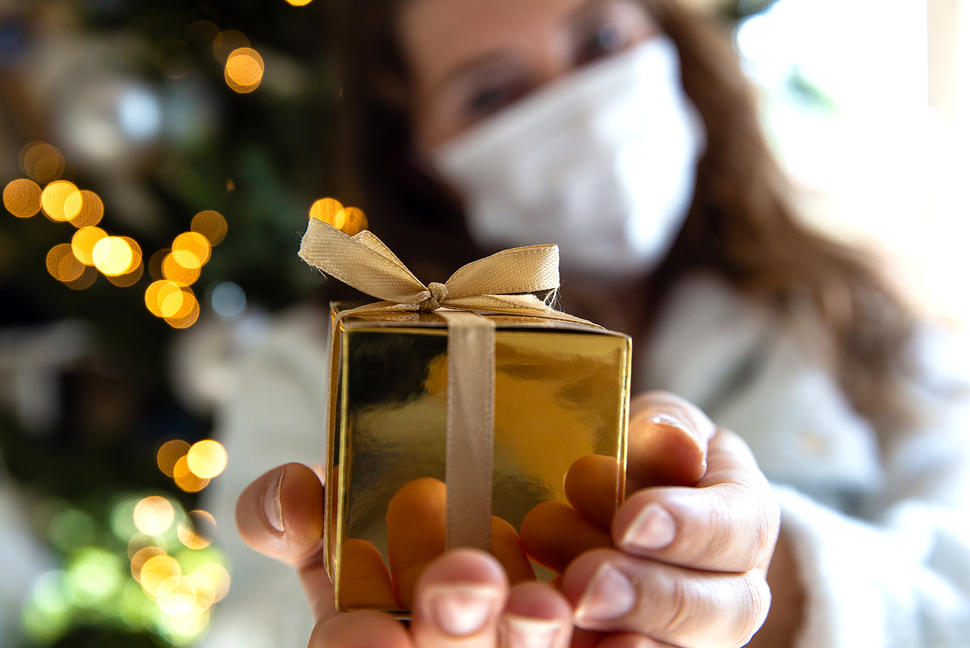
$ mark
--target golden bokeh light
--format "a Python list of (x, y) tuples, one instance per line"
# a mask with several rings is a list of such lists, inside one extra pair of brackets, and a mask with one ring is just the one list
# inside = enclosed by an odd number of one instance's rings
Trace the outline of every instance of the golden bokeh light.
[(260, 86), (265, 69), (264, 61), (259, 52), (250, 47), (240, 47), (232, 51), (226, 59), (224, 77), (228, 86), (237, 93), (244, 94), (253, 92)]
[(61, 152), (53, 145), (43, 142), (33, 142), (24, 146), (21, 151), (20, 158), (21, 167), (27, 175), (40, 183), (48, 183), (61, 177), (65, 168), (65, 161)]
[(132, 237), (122, 236), (121, 239), (128, 247), (131, 253), (131, 260), (121, 275), (126, 275), (135, 271), (142, 263), (143, 256), (141, 246)]
[(211, 578), (202, 573), (195, 571), (183, 578), (195, 587), (196, 597), (194, 611), (198, 613), (204, 612), (210, 608), (216, 601), (216, 587)]
[(177, 486), (182, 490), (191, 493), (202, 491), (209, 484), (211, 480), (201, 478), (192, 473), (188, 466), (187, 457), (183, 455), (176, 463), (173, 470), (173, 478)]
[(344, 209), (343, 204), (334, 198), (326, 197), (317, 200), (310, 206), (309, 216), (325, 223), (333, 225), (336, 214)]
[(368, 228), (368, 222), (366, 216), (363, 211), (355, 207), (346, 207), (335, 215), (333, 224), (338, 229), (351, 236), (352, 236)]
[(185, 268), (201, 268), (209, 261), (211, 254), (211, 246), (208, 239), (198, 232), (191, 231), (182, 233), (175, 237), (172, 244), (172, 253), (178, 264)]
[(316, 219), (331, 225), (349, 235), (354, 235), (367, 228), (368, 224), (366, 216), (363, 211), (355, 207), (345, 207), (337, 200), (329, 197), (317, 200), (311, 206), (309, 214), (310, 218)]
[(107, 280), (114, 285), (118, 287), (130, 287), (137, 283), (140, 280), (144, 273), (144, 265), (140, 263), (135, 268), (124, 274), (117, 276), (106, 276)]
[(204, 510), (198, 509), (189, 512), (188, 516), (194, 526), (196, 532), (208, 538), (214, 537), (217, 526), (216, 518), (212, 514)]
[(174, 468), (177, 461), (186, 455), (190, 447), (189, 443), (180, 439), (174, 439), (165, 442), (158, 449), (156, 458), (158, 467), (161, 472), (170, 478), (174, 476)]
[(97, 271), (92, 267), (82, 265), (83, 269), (80, 275), (76, 279), (66, 282), (65, 285), (70, 289), (78, 291), (84, 290), (92, 286), (97, 279), (98, 275)]
[(162, 290), (160, 292), (160, 309), (163, 318), (182, 318), (188, 316), (197, 302), (193, 293), (190, 288), (180, 286), (177, 292)]
[(182, 570), (177, 560), (166, 554), (150, 557), (145, 561), (140, 571), (140, 583), (147, 594), (153, 598), (165, 596), (175, 591), (182, 579)]
[(193, 263), (197, 262), (197, 257), (188, 252), (181, 251), (178, 253), (170, 253), (163, 259), (161, 267), (162, 274), (165, 279), (173, 282), (183, 287), (188, 287), (195, 283), (201, 275), (201, 266), (195, 265), (189, 269), (178, 262), (178, 258), (186, 259), (188, 263)]
[[(127, 553), (129, 559), (133, 558), (138, 551), (144, 548), (157, 545), (161, 547), (160, 539), (153, 536), (149, 536), (140, 532), (136, 529), (134, 533), (129, 539), (127, 545)], [(131, 510), (133, 511), (134, 505), (132, 503)], [(133, 527), (133, 519), (132, 524)]]
[(177, 283), (166, 280), (158, 280), (149, 285), (145, 294), (145, 302), (146, 306), (150, 312), (157, 317), (162, 318), (168, 316), (162, 311), (163, 304), (169, 302), (169, 298), (173, 295), (178, 294), (178, 303), (174, 305), (176, 311), (181, 305), (181, 295), (182, 289)]
[(183, 309), (188, 306), (189, 310), (183, 314), (184, 310), (181, 310), (176, 314), (172, 316), (164, 318), (167, 324), (176, 329), (187, 329), (194, 325), (198, 320), (200, 313), (200, 305), (193, 293), (189, 292), (183, 296)]
[(153, 281), (158, 281), (164, 279), (164, 276), (162, 272), (162, 264), (165, 257), (172, 251), (168, 248), (163, 248), (153, 253), (150, 258), (148, 264), (148, 272)]
[(160, 496), (149, 496), (140, 500), (134, 509), (133, 518), (136, 528), (141, 532), (147, 535), (160, 535), (170, 528), (174, 520), (174, 509), (170, 501)]
[[(77, 194), (72, 194), (65, 200), (64, 207), (66, 213), (72, 213), (77, 212), (75, 216), (69, 219), (70, 223), (78, 228), (97, 225), (102, 220), (104, 213), (104, 204), (100, 197), (95, 192), (88, 190), (82, 190)], [(80, 207), (78, 207), (78, 201), (80, 201)]]
[(177, 535), (182, 544), (188, 548), (194, 550), (199, 550), (204, 549), (211, 544), (211, 539), (205, 537), (195, 531), (187, 523), (179, 523), (177, 527)]
[(93, 226), (90, 226), (79, 229), (72, 238), (71, 244), (73, 253), (77, 259), (87, 266), (94, 266), (93, 250), (98, 241), (108, 236), (103, 229)]
[(65, 222), (76, 218), (80, 213), (83, 201), (80, 191), (72, 182), (61, 180), (57, 180), (47, 185), (43, 190), (41, 196), (41, 205), (44, 212), (50, 219), (56, 222)]
[(216, 563), (208, 563), (201, 566), (192, 572), (194, 576), (204, 577), (212, 583), (214, 591), (214, 603), (222, 600), (228, 593), (230, 586), (230, 576), (224, 567)]
[(31, 179), (21, 178), (9, 182), (3, 190), (3, 202), (6, 209), (17, 218), (31, 218), (40, 211), (42, 190), (38, 184)]
[(139, 549), (131, 557), (130, 562), (131, 574), (135, 581), (141, 582), (141, 575), (142, 569), (146, 562), (152, 558), (166, 554), (166, 552), (158, 546), (150, 545)]
[(198, 233), (205, 237), (212, 247), (218, 245), (226, 236), (228, 228), (227, 222), (223, 215), (217, 211), (213, 210), (203, 210), (195, 215), (191, 222), (191, 231)]
[(220, 442), (210, 439), (194, 443), (187, 454), (188, 468), (197, 476), (204, 479), (211, 479), (216, 477), (225, 470), (227, 463), (227, 452)]
[(191, 580), (181, 577), (172, 591), (163, 593), (159, 592), (157, 598), (157, 602), (160, 609), (167, 614), (174, 616), (184, 615), (195, 610), (196, 598), (196, 588)]
[(109, 236), (97, 241), (92, 252), (92, 257), (95, 267), (103, 274), (107, 276), (119, 276), (128, 272), (135, 255), (128, 241), (124, 237)]
[(215, 518), (205, 510), (195, 510), (188, 514), (189, 522), (179, 523), (177, 527), (177, 535), (180, 541), (189, 549), (198, 550), (204, 549), (210, 545), (216, 528)]
[(286, 2), (292, 6), (297, 7), (301, 7), (310, 4), (313, 0), (286, 0)]
[(80, 278), (84, 272), (85, 266), (74, 254), (71, 244), (64, 244), (55, 245), (48, 253), (46, 259), (46, 264), (48, 272), (56, 279), (64, 283), (68, 283), (76, 280)]
[(212, 47), (214, 56), (219, 63), (224, 65), (226, 63), (230, 53), (237, 49), (248, 47), (250, 43), (247, 37), (241, 32), (237, 30), (231, 29), (229, 30), (221, 31), (214, 37)]

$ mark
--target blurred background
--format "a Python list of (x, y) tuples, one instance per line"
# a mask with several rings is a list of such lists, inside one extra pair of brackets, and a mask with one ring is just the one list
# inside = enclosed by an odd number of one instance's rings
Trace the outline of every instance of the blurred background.
[[(217, 519), (204, 509), (206, 489), (233, 460), (215, 437), (214, 415), (231, 388), (237, 360), (260, 342), (274, 314), (306, 297), (322, 280), (295, 256), (310, 209), (339, 210), (333, 177), (334, 110), (341, 93), (325, 48), (328, 36), (326, 0), (0, 0), (0, 297), (0, 617), (0, 644), (7, 646), (178, 646), (199, 644), (225, 595), (232, 596), (233, 567), (215, 537), (233, 531), (232, 519)], [(970, 0), (685, 0), (715, 15), (731, 33), (762, 99), (765, 127), (798, 192), (806, 220), (835, 237), (864, 246), (883, 259), (886, 273), (922, 313), (958, 327), (970, 320), (966, 242), (970, 128)]]

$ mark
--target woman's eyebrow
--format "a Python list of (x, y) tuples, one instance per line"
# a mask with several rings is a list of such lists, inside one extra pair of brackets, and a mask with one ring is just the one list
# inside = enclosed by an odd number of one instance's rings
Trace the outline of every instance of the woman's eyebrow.
[(512, 53), (499, 50), (479, 55), (458, 64), (448, 71), (436, 82), (431, 86), (431, 93), (438, 93), (447, 87), (461, 82), (464, 78), (484, 73), (508, 62), (513, 62), (515, 58)]
[(582, 22), (591, 18), (598, 12), (603, 9), (606, 5), (610, 4), (612, 0), (588, 0), (574, 10), (563, 19), (563, 24), (573, 24), (577, 22)]
[[(514, 62), (515, 57), (512, 53), (500, 50), (495, 50), (474, 57), (459, 63), (442, 75), (440, 79), (432, 84), (430, 90), (431, 94), (438, 93), (449, 86), (461, 81), (465, 77), (481, 73), (507, 62)], [(614, 0), (585, 0), (581, 5), (561, 19), (561, 24), (569, 25), (588, 20)]]

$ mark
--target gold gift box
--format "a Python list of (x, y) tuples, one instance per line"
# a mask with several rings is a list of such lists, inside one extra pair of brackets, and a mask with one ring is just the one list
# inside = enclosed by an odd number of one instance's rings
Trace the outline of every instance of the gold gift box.
[[(333, 330), (327, 456), (327, 492), (325, 538), (326, 566), (335, 585), (337, 610), (378, 609), (405, 615), (420, 566), (445, 549), (443, 534), (437, 524), (443, 514), (446, 449), (447, 393), (447, 326), (440, 316), (418, 312), (368, 313), (335, 319), (344, 306), (332, 303)], [(486, 316), (496, 324), (495, 344), (494, 464), (492, 496), (492, 533), (519, 529), (524, 516), (540, 502), (566, 502), (563, 483), (568, 468), (578, 459), (591, 453), (614, 458), (619, 467), (616, 502), (622, 502), (629, 398), (631, 342), (628, 336), (591, 326), (548, 319), (495, 314)], [(540, 580), (549, 580), (554, 574), (533, 564)], [(389, 547), (389, 520), (393, 536)]]

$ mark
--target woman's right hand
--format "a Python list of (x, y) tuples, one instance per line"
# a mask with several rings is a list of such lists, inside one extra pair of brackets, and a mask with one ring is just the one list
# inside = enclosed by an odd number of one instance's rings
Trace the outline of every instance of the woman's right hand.
[(389, 615), (368, 611), (341, 613), (335, 612), (333, 589), (322, 560), (323, 487), (317, 475), (308, 467), (293, 462), (265, 473), (244, 490), (237, 503), (236, 520), (241, 537), (254, 549), (298, 569), (317, 623), (309, 642), (310, 648), (350, 648), (379, 646), (383, 648), (447, 648), (454, 646), (473, 648), (531, 648), (538, 646), (557, 648), (569, 647), (573, 624), (571, 609), (563, 595), (549, 585), (532, 582), (509, 585), (505, 570), (491, 555), (475, 550), (453, 550), (436, 559), (424, 569), (414, 589), (412, 620), (409, 630)]
[[(768, 573), (779, 532), (779, 506), (773, 492), (742, 437), (717, 427), (700, 409), (673, 394), (653, 391), (632, 399), (627, 464), (627, 498), (614, 514), (617, 468), (615, 459), (592, 454), (576, 462), (566, 476), (565, 489), (569, 504), (547, 501), (528, 514), (519, 529), (523, 544), (532, 559), (562, 574), (560, 586), (575, 609), (576, 636), (584, 639), (591, 630), (599, 648), (652, 648), (678, 646), (685, 648), (737, 648), (748, 643), (765, 620), (769, 605)], [(786, 646), (792, 630), (787, 626), (775, 635), (781, 637), (772, 646)]]

